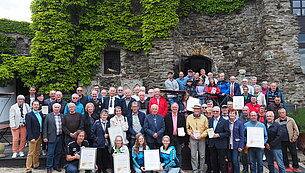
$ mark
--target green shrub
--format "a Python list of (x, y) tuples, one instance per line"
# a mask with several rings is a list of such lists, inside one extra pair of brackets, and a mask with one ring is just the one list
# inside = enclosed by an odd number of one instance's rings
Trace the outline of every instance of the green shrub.
[(298, 109), (297, 109), (295, 113), (289, 113), (289, 116), (294, 119), (298, 126), (300, 131), (300, 133), (305, 133), (305, 108), (300, 108)]

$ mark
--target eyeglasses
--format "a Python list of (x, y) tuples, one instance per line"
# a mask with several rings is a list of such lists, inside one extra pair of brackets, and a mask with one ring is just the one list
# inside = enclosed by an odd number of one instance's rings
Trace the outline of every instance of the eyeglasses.
[(73, 97), (75, 98), (71, 98), (74, 99), (79, 99), (77, 98)]
[(203, 107), (201, 108), (206, 109), (208, 107)]
[(215, 112), (220, 112), (218, 111), (212, 111)]
[(79, 91), (84, 91), (82, 90), (76, 90)]

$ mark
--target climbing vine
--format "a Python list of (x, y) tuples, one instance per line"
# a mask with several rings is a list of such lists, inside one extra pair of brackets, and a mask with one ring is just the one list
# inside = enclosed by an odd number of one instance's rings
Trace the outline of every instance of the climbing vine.
[[(72, 91), (78, 83), (85, 85), (91, 83), (91, 78), (98, 70), (104, 50), (109, 43), (117, 43), (121, 44), (123, 49), (134, 51), (146, 51), (153, 47), (153, 41), (156, 39), (165, 39), (169, 37), (172, 28), (176, 27), (180, 17), (186, 16), (192, 11), (204, 14), (211, 15), (222, 13), (229, 13), (244, 5), (244, 0), (102, 0), (34, 0), (31, 7), (32, 13), (32, 20), (31, 29), (18, 32), (30, 34), (33, 28), (35, 36), (32, 41), (31, 51), (32, 57), (6, 57), (5, 62), (12, 62), (14, 58), (13, 66), (6, 72), (0, 73), (0, 81), (5, 73), (16, 72), (26, 86), (34, 86), (39, 87), (39, 90), (47, 92), (52, 90)], [(6, 32), (12, 32), (11, 29), (2, 30)], [(14, 75), (9, 75), (6, 79)], [(1, 67), (7, 67), (3, 64)]]

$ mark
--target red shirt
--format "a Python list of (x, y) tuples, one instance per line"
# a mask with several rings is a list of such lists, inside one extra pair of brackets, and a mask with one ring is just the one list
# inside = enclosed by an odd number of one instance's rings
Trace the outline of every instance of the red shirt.
[(257, 113), (258, 113), (260, 109), (260, 105), (258, 104), (254, 105), (250, 102), (251, 103), (248, 103), (244, 106), (248, 106), (250, 110), (250, 112), (255, 111)]
[(150, 111), (151, 105), (155, 104), (159, 106), (158, 109), (158, 114), (162, 115), (163, 117), (167, 114), (168, 110), (168, 104), (166, 100), (166, 99), (161, 96), (160, 97), (159, 101), (156, 101), (158, 100), (154, 97), (150, 99), (149, 106), (149, 113), (151, 113), (151, 109)]

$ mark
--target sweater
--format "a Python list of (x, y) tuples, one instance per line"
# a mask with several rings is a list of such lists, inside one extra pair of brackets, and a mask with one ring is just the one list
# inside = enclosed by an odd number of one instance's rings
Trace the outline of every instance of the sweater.
[(83, 122), (82, 115), (80, 113), (76, 112), (72, 114), (70, 113), (63, 115), (62, 124), (62, 129), (66, 136), (70, 136), (70, 133), (73, 133), (77, 131), (78, 130), (83, 129)]

